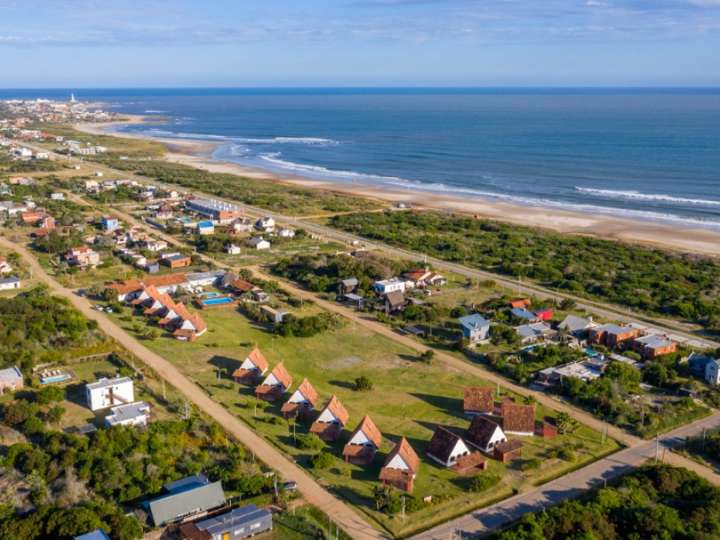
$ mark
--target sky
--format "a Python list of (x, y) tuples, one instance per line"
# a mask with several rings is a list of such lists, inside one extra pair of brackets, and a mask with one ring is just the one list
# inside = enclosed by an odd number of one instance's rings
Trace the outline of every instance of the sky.
[(720, 86), (720, 0), (202, 0), (0, 0), (0, 88), (90, 87), (271, 86)]

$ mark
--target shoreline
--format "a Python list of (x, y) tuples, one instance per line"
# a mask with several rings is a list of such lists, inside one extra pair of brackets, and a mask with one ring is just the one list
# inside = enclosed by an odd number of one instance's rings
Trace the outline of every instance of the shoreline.
[(123, 119), (107, 123), (77, 124), (72, 127), (86, 133), (156, 141), (165, 145), (168, 149), (164, 159), (210, 172), (231, 174), (254, 179), (274, 182), (312, 189), (317, 189), (392, 203), (409, 203), (415, 208), (437, 210), (458, 213), (530, 227), (539, 227), (563, 234), (573, 234), (626, 242), (678, 252), (720, 256), (720, 232), (701, 227), (677, 226), (661, 222), (612, 216), (602, 214), (577, 212), (546, 207), (515, 204), (488, 200), (480, 197), (466, 198), (411, 189), (393, 189), (358, 183), (349, 184), (313, 179), (291, 174), (280, 174), (231, 162), (213, 159), (212, 154), (223, 143), (191, 139), (177, 139), (156, 137), (113, 131), (114, 126), (127, 124), (151, 123), (162, 118), (134, 115), (123, 115)]

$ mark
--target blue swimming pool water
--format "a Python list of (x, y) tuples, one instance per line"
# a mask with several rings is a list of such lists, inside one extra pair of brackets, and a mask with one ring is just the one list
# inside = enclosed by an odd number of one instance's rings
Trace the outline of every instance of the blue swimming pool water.
[(202, 301), (202, 305), (208, 306), (215, 305), (221, 305), (230, 303), (234, 300), (229, 297), (224, 296), (222, 297), (214, 297), (208, 298)]

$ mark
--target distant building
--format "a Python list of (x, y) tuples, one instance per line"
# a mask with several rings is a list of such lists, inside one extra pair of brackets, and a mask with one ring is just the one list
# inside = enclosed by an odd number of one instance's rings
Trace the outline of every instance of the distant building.
[(706, 364), (705, 371), (705, 379), (710, 385), (716, 386), (720, 384), (720, 362), (716, 359), (712, 359)]
[(242, 213), (240, 207), (236, 205), (222, 201), (211, 199), (196, 198), (187, 200), (185, 204), (187, 208), (208, 217), (223, 223), (230, 222), (241, 217)]
[(333, 395), (310, 428), (310, 432), (314, 433), (327, 442), (333, 442), (338, 439), (349, 419), (349, 414), (337, 397)]
[(257, 250), (263, 250), (270, 249), (271, 245), (269, 241), (266, 240), (261, 237), (253, 237), (247, 240), (247, 244), (251, 247), (255, 248)]
[(276, 224), (274, 218), (267, 216), (258, 219), (255, 224), (255, 228), (260, 231), (268, 233), (274, 231)]
[(0, 291), (5, 290), (10, 290), (17, 289), (21, 288), (21, 280), (17, 277), (8, 277), (6, 278), (0, 278)]
[(420, 460), (417, 454), (410, 445), (406, 438), (403, 437), (388, 455), (380, 472), (379, 478), (383, 484), (392, 486), (410, 493), (414, 490), (414, 481), (419, 470)]
[(184, 255), (178, 253), (161, 257), (160, 261), (163, 264), (170, 267), (172, 269), (182, 268), (191, 266), (192, 260), (190, 256)]
[(119, 219), (112, 217), (106, 217), (101, 218), (101, 228), (105, 231), (111, 232), (118, 228), (120, 224)]
[(375, 292), (381, 295), (386, 295), (392, 292), (399, 292), (404, 293), (406, 289), (406, 281), (398, 278), (392, 278), (390, 279), (377, 281), (373, 284), (373, 288)]
[(150, 414), (150, 405), (141, 401), (112, 407), (109, 415), (105, 417), (105, 423), (108, 427), (119, 426), (146, 426), (149, 420)]
[(286, 418), (299, 417), (307, 417), (315, 408), (319, 399), (319, 395), (306, 377), (281, 408), (281, 412)]
[(70, 250), (64, 254), (64, 258), (67, 263), (72, 266), (78, 266), (82, 268), (97, 266), (100, 262), (100, 255), (89, 247), (85, 246), (80, 246)]
[(210, 235), (214, 234), (215, 230), (215, 226), (213, 221), (205, 220), (207, 221), (201, 221), (197, 223), (197, 228), (198, 234), (203, 235)]
[(605, 345), (611, 348), (614, 348), (626, 342), (639, 337), (640, 333), (639, 329), (628, 326), (619, 326), (615, 324), (606, 324), (589, 329), (589, 339), (591, 342)]
[(469, 340), (472, 343), (478, 343), (488, 339), (490, 330), (490, 322), (482, 316), (478, 314), (473, 314), (461, 317), (458, 320), (460, 324), (464, 338)]
[(673, 353), (677, 351), (677, 343), (671, 340), (667, 336), (661, 335), (648, 335), (637, 338), (632, 341), (632, 349), (641, 354), (643, 360), (651, 360), (661, 356)]
[(278, 230), (278, 236), (284, 238), (294, 238), (296, 234), (295, 231), (289, 228), (282, 228)]
[(164, 485), (165, 495), (152, 500), (148, 504), (148, 508), (153, 524), (157, 527), (204, 515), (211, 510), (224, 506), (226, 502), (225, 495), (220, 481), (211, 483), (204, 475), (195, 475)]
[(182, 524), (179, 529), (182, 540), (238, 540), (247, 538), (273, 530), (272, 514), (269, 510), (257, 508), (254, 504), (234, 509), (228, 512), (216, 515), (198, 522)]
[(24, 387), (24, 381), (22, 373), (16, 366), (0, 370), (0, 396), (6, 391), (16, 391)]
[(95, 382), (86, 384), (86, 401), (90, 410), (95, 411), (117, 405), (128, 404), (134, 402), (134, 385), (133, 380), (129, 377), (118, 377), (113, 379), (102, 378)]
[(382, 441), (382, 434), (370, 417), (367, 414), (352, 433), (348, 442), (343, 449), (343, 456), (346, 462), (361, 465), (368, 465), (373, 461)]

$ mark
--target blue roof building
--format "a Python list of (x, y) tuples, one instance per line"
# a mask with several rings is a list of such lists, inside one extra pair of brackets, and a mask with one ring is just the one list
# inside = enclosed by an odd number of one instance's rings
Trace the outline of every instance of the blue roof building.
[(463, 333), (463, 337), (469, 340), (473, 343), (477, 343), (488, 339), (490, 328), (490, 322), (479, 314), (474, 314), (465, 316), (459, 318), (459, 323)]

